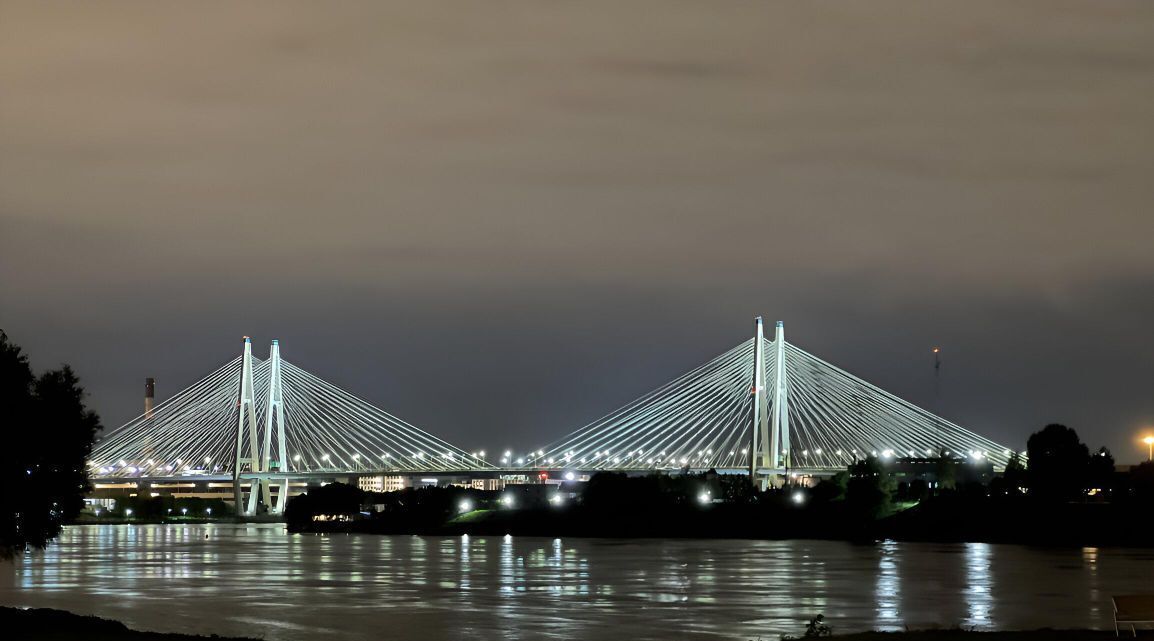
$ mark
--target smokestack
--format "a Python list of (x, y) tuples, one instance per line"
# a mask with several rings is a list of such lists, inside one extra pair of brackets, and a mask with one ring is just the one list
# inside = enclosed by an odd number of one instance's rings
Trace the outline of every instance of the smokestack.
[(155, 379), (149, 376), (145, 381), (144, 415), (145, 419), (151, 419), (153, 415), (154, 400), (155, 392)]

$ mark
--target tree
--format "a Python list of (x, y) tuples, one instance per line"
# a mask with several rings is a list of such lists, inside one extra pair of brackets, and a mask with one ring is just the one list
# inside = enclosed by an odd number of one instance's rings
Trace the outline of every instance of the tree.
[(1088, 459), (1087, 476), (1088, 486), (1107, 492), (1112, 492), (1115, 482), (1115, 461), (1110, 451), (1106, 447), (1102, 447)]
[(67, 365), (35, 377), (24, 352), (0, 330), (0, 404), (5, 416), (0, 432), (5, 444), (0, 450), (0, 545), (0, 557), (10, 557), (29, 548), (42, 549), (59, 534), (64, 523), (75, 518), (83, 507), (83, 499), (89, 488), (86, 462), (100, 424), (99, 418), (84, 405), (85, 393), (73, 371)]
[(357, 487), (337, 482), (310, 489), (307, 493), (290, 498), (286, 506), (285, 515), (286, 522), (291, 526), (306, 526), (313, 521), (315, 516), (324, 515), (329, 517), (354, 516), (360, 512), (366, 493)]
[(872, 456), (850, 465), (846, 494), (846, 501), (851, 511), (860, 517), (875, 519), (884, 516), (889, 512), (895, 487), (895, 483), (893, 477), (877, 458)]
[(1147, 461), (1131, 468), (1129, 481), (1132, 489), (1133, 496), (1137, 499), (1144, 502), (1154, 502), (1154, 462)]
[(945, 490), (954, 490), (956, 486), (956, 473), (957, 463), (955, 459), (949, 457), (945, 448), (939, 448), (935, 466), (935, 475), (939, 492)]
[(1021, 456), (1017, 452), (1013, 452), (1010, 457), (1001, 476), (992, 480), (990, 484), (991, 494), (1017, 497), (1021, 497), (1021, 488), (1025, 488), (1028, 484), (1026, 469), (1022, 462)]
[(1043, 500), (1066, 501), (1081, 497), (1086, 484), (1089, 459), (1088, 447), (1081, 442), (1075, 430), (1061, 424), (1049, 424), (1040, 431), (1031, 435), (1026, 443), (1029, 463), (1028, 476), (1031, 495)]

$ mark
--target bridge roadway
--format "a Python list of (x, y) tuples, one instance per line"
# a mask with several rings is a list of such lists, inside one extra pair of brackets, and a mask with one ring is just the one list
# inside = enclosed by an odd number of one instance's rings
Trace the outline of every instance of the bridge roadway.
[[(454, 478), (467, 477), (481, 479), (508, 477), (538, 477), (546, 473), (550, 479), (566, 479), (566, 475), (571, 473), (577, 477), (589, 477), (602, 470), (575, 468), (519, 468), (463, 468), (456, 470), (380, 469), (340, 470), (316, 470), (283, 473), (263, 472), (242, 472), (239, 476), (239, 481), (244, 482), (255, 480), (278, 481), (322, 481), (342, 477), (396, 476), (434, 478)], [(119, 484), (137, 482), (160, 483), (232, 482), (237, 479), (230, 473), (164, 476), (119, 476), (94, 479), (95, 483), (115, 483)], [(669, 474), (685, 473), (698, 474), (713, 470), (719, 473), (749, 475), (749, 469), (744, 467), (715, 468), (676, 468), (660, 469), (642, 468), (609, 470), (637, 476), (654, 473)], [(831, 476), (844, 468), (794, 468), (784, 469), (758, 468), (758, 476), (782, 475), (814, 476), (818, 477)]]

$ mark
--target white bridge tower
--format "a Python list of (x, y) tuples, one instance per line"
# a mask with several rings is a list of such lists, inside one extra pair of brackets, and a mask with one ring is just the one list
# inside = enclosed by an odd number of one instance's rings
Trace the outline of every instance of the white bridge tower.
[[(268, 401), (265, 418), (262, 467), (266, 472), (271, 476), (262, 482), (262, 497), (271, 514), (282, 514), (288, 498), (288, 479), (285, 475), (289, 471), (287, 466), (288, 458), (285, 432), (284, 401), (279, 341), (275, 339), (271, 343), (269, 361)], [(274, 429), (276, 433), (277, 457), (272, 459)], [(275, 498), (271, 496), (271, 487), (276, 484), (278, 491)], [(274, 472), (281, 477), (277, 480), (270, 475)]]
[(765, 362), (765, 343), (762, 317), (757, 317), (755, 321), (754, 376), (751, 392), (753, 396), (749, 469), (751, 482), (763, 488), (767, 479), (758, 479), (759, 468), (767, 468), (770, 475), (786, 472), (790, 465), (788, 382), (783, 321), (777, 321), (772, 346), (774, 353), (772, 373), (767, 377)]
[[(239, 514), (242, 508), (242, 475), (247, 464), (247, 472), (261, 472), (257, 435), (257, 427), (253, 373), (251, 337), (245, 336), (244, 341), (244, 348), (242, 361), (240, 393), (238, 401), (238, 420), (235, 461), (233, 471), (235, 507)], [(251, 504), (255, 509), (254, 498), (257, 492), (257, 480), (249, 480), (249, 495)], [(244, 455), (246, 440), (248, 445), (248, 456)]]

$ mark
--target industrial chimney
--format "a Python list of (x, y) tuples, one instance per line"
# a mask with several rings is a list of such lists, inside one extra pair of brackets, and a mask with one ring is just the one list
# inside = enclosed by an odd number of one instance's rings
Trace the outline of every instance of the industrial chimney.
[(145, 419), (151, 419), (153, 415), (154, 400), (155, 392), (155, 383), (154, 378), (148, 377), (145, 381), (144, 415)]

